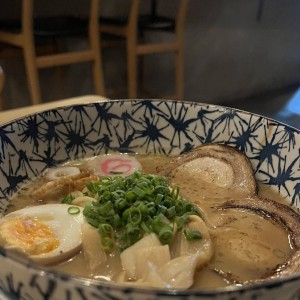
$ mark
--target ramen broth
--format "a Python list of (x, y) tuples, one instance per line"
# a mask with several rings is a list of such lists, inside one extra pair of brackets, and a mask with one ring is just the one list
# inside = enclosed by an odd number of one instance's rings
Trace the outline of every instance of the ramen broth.
[[(195, 203), (203, 214), (206, 224), (209, 229), (214, 246), (214, 256), (207, 265), (196, 272), (193, 288), (205, 288), (220, 287), (249, 281), (261, 277), (277, 266), (284, 263), (292, 251), (287, 231), (258, 215), (246, 210), (228, 209), (224, 212), (217, 209), (218, 205), (229, 199), (239, 199), (243, 196), (225, 190), (191, 176), (187, 176), (173, 183), (180, 187), (180, 192), (183, 197)], [(96, 274), (91, 274), (84, 259), (83, 254), (80, 253), (68, 261), (53, 267), (54, 269), (80, 276), (102, 280), (119, 282), (122, 273), (120, 259), (113, 254), (109, 256), (106, 265)], [(45, 178), (41, 177), (26, 185), (12, 200), (8, 212), (20, 209), (26, 206), (50, 203), (60, 203), (62, 196), (58, 195), (44, 199), (33, 199), (31, 193), (45, 183)], [(154, 174), (157, 166), (168, 162), (170, 158), (159, 156), (152, 156), (136, 155), (141, 164), (144, 173)], [(265, 186), (260, 186), (260, 196), (284, 202), (278, 195)], [(68, 163), (69, 166), (76, 166), (82, 169), (86, 169), (86, 159)], [(260, 199), (253, 198), (254, 202)]]

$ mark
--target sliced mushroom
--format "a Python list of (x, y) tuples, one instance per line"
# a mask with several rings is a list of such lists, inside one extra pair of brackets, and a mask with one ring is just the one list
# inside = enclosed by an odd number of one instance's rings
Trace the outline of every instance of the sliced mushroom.
[(185, 180), (197, 185), (197, 180), (201, 180), (213, 185), (222, 190), (227, 189), (248, 195), (253, 195), (257, 194), (257, 186), (253, 170), (250, 162), (246, 156), (240, 151), (235, 148), (229, 146), (216, 144), (206, 144), (197, 147), (185, 154), (174, 158), (167, 164), (157, 168), (157, 172), (161, 175), (166, 176), (170, 178), (171, 183), (179, 183)]
[[(222, 264), (215, 263), (215, 270), (220, 274), (229, 274), (242, 282), (252, 282), (270, 278), (282, 277), (300, 271), (300, 215), (289, 207), (272, 200), (257, 197), (256, 199), (231, 200), (224, 203), (216, 207), (217, 213), (215, 219), (209, 220), (217, 227), (213, 234), (216, 242), (216, 248), (221, 249), (219, 255), (226, 257), (228, 266), (228, 259), (232, 261), (230, 265), (231, 269), (222, 269)], [(235, 273), (235, 264), (242, 264), (253, 273), (253, 278), (243, 278), (243, 274)]]

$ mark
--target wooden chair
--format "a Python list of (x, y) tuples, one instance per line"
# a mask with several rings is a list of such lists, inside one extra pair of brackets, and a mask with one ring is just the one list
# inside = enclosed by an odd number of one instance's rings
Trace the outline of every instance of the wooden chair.
[[(85, 20), (80, 20), (76, 18), (56, 17), (44, 19), (34, 19), (33, 8), (34, 5), (33, 0), (22, 0), (22, 13), (20, 22), (8, 24), (0, 25), (0, 43), (4, 43), (19, 47), (23, 50), (24, 59), (32, 104), (37, 104), (41, 102), (41, 93), (38, 73), (38, 69), (43, 68), (47, 68), (86, 62), (92, 62), (92, 69), (95, 93), (99, 95), (104, 95), (104, 89), (101, 57), (99, 37), (99, 26), (98, 22), (99, 14), (99, 0), (90, 0), (89, 15)], [(36, 41), (39, 37), (47, 38), (64, 37), (77, 35), (85, 33), (88, 38), (89, 47), (85, 50), (65, 52), (66, 53), (54, 53), (39, 55), (37, 54)]]
[[(160, 53), (175, 53), (175, 80), (176, 90), (174, 99), (183, 99), (184, 89), (184, 30), (188, 0), (180, 0), (177, 14), (174, 19), (162, 16), (157, 13), (157, 5), (156, 0), (152, 0), (152, 7), (150, 15), (139, 15), (141, 0), (131, 0), (129, 15), (126, 20), (100, 17), (100, 32), (105, 36), (113, 36), (126, 39), (127, 62), (128, 98), (137, 98), (138, 94), (138, 57), (151, 54)], [(174, 33), (175, 39), (170, 42), (150, 43), (145, 42), (144, 33), (160, 31)]]

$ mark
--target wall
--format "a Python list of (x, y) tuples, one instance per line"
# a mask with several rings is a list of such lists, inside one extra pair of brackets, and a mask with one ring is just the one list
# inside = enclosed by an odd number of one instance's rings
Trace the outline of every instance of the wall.
[(191, 0), (188, 12), (185, 41), (186, 41), (186, 63), (185, 67), (186, 75), (185, 95), (188, 100), (200, 100), (206, 102), (230, 101), (231, 99), (242, 98), (259, 92), (284, 86), (300, 81), (300, 1), (294, 0), (265, 0), (261, 17), (258, 22), (257, 17), (260, 1), (251, 0)]
[[(201, 42), (197, 47), (200, 51), (199, 57), (207, 57), (203, 65), (199, 67), (197, 76), (206, 79), (201, 86), (203, 97), (209, 99), (215, 99), (246, 96), (249, 94), (286, 85), (300, 80), (300, 58), (299, 54), (300, 44), (300, 1), (266, 0), (260, 23), (256, 19), (256, 14), (258, 1), (236, 0), (232, 9), (223, 1), (214, 23), (212, 16), (206, 26), (202, 26), (199, 36), (203, 35), (205, 43)], [(195, 98), (195, 81), (190, 87), (194, 92), (190, 95)], [(217, 1), (209, 1), (217, 6)], [(213, 86), (212, 82), (216, 83), (217, 89)], [(190, 56), (197, 55), (192, 52)], [(212, 6), (209, 11), (213, 11)]]
[[(185, 99), (211, 103), (231, 101), (232, 99), (241, 98), (260, 92), (285, 86), (300, 81), (300, 0), (191, 0), (190, 1), (186, 22), (185, 47)], [(48, 70), (42, 70), (43, 86), (48, 91), (44, 95), (45, 101), (81, 94), (89, 94), (93, 92), (89, 76), (89, 69), (85, 66), (74, 67), (69, 68), (70, 78), (66, 79), (65, 93), (60, 92), (55, 83), (54, 75)], [(173, 83), (173, 63), (170, 55), (148, 57), (145, 62), (146, 75), (145, 80), (146, 87), (152, 91), (160, 91), (172, 95)], [(18, 106), (20, 102), (15, 100), (29, 97), (26, 88), (25, 73), (21, 58), (13, 61), (3, 62), (0, 57), (0, 63), (7, 75), (7, 83), (5, 93), (6, 98), (10, 98), (9, 105)], [(104, 54), (105, 73), (107, 86), (114, 86), (125, 81), (125, 56), (122, 50), (105, 49)], [(107, 0), (102, 2), (102, 9), (105, 14), (122, 12), (127, 7), (124, 0)], [(18, 0), (1, 0), (0, 13), (0, 18), (7, 17), (16, 13), (12, 6)], [(160, 0), (160, 10), (167, 14), (171, 14), (174, 9), (174, 0)], [(38, 0), (40, 14), (46, 15), (55, 1)], [(80, 0), (75, 0), (72, 4), (73, 14), (80, 13)], [(264, 3), (262, 14), (259, 21), (257, 17), (260, 1)], [(57, 12), (62, 13), (69, 7), (61, 5)], [(149, 0), (143, 0), (144, 9), (149, 5)], [(8, 7), (2, 3), (11, 3)], [(161, 35), (161, 39), (167, 38)], [(82, 46), (79, 41), (78, 47)]]

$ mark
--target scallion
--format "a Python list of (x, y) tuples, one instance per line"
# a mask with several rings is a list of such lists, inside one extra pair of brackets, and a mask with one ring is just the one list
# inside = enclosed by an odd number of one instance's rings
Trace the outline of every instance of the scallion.
[(161, 228), (160, 229), (158, 233), (158, 237), (161, 243), (164, 244), (170, 244), (172, 242), (173, 238), (173, 230), (171, 226), (170, 225), (166, 225)]
[[(122, 251), (136, 242), (146, 234), (155, 233), (163, 244), (170, 244), (173, 238), (173, 228), (177, 228), (177, 230), (183, 230), (189, 221), (189, 216), (192, 214), (200, 215), (197, 207), (180, 196), (179, 188), (175, 187), (170, 188), (166, 177), (149, 174), (143, 174), (138, 171), (128, 176), (102, 177), (97, 181), (87, 183), (89, 195), (97, 200), (84, 207), (83, 213), (88, 223), (99, 229), (102, 239), (102, 245), (104, 249), (110, 249), (117, 247)], [(195, 236), (191, 239), (197, 238), (197, 234), (190, 234)]]
[(202, 236), (201, 232), (197, 231), (198, 230), (193, 230), (185, 228), (183, 231), (186, 238), (186, 239), (190, 241), (198, 239), (202, 239)]
[(68, 213), (72, 215), (75, 215), (80, 213), (80, 208), (75, 206), (72, 206), (68, 208)]
[(72, 202), (75, 198), (75, 196), (71, 194), (63, 198), (61, 202), (64, 204), (68, 204), (72, 203)]

